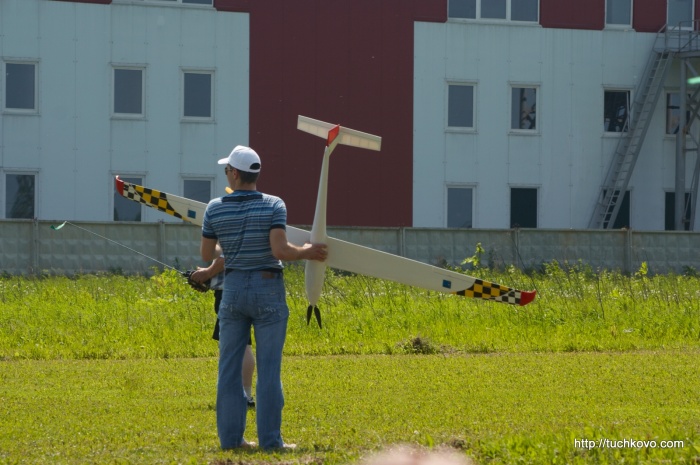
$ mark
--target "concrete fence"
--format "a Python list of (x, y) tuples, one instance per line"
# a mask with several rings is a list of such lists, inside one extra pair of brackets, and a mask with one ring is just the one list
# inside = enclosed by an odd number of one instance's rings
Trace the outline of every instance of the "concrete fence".
[[(345, 228), (329, 227), (330, 236), (435, 265), (458, 265), (467, 257), (474, 255), (478, 242), (483, 248), (482, 262), (486, 265), (502, 267), (512, 265), (522, 269), (538, 268), (544, 263), (554, 261), (586, 264), (595, 269), (619, 270), (627, 273), (637, 271), (645, 261), (651, 273), (683, 272), (689, 268), (700, 269), (700, 232), (572, 230), (518, 229), (514, 230), (476, 229), (380, 228)], [(186, 223), (76, 222), (67, 224), (60, 230), (51, 229), (58, 223), (36, 220), (0, 220), (0, 273), (29, 275), (42, 273), (63, 274), (110, 272), (149, 274), (164, 267), (159, 262), (183, 270), (203, 265), (199, 256), (200, 228)]]

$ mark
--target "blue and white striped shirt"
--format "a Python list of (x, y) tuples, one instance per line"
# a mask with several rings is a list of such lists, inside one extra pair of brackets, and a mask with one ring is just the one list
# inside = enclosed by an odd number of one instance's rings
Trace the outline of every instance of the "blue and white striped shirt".
[(204, 238), (217, 239), (223, 251), (226, 269), (232, 269), (248, 271), (276, 268), (281, 269), (283, 264), (272, 255), (269, 237), (272, 228), (286, 228), (287, 210), (281, 198), (254, 191), (237, 191), (226, 196), (211, 200), (206, 209), (203, 220), (202, 234)]

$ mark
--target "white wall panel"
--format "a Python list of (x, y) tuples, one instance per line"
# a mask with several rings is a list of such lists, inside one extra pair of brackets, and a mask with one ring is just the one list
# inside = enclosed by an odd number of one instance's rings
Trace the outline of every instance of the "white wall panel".
[[(509, 189), (513, 186), (535, 187), (539, 189), (538, 225), (543, 228), (579, 228), (586, 227), (618, 137), (603, 134), (604, 88), (635, 89), (649, 57), (655, 35), (630, 31), (595, 31), (552, 29), (512, 24), (497, 25), (448, 21), (444, 24), (416, 23), (415, 84), (414, 176), (420, 177), (426, 165), (425, 147), (445, 142), (445, 176), (430, 177), (414, 190), (414, 227), (443, 227), (446, 223), (444, 216), (437, 217), (435, 211), (446, 211), (446, 205), (437, 208), (437, 197), (424, 195), (448, 184), (477, 183), (475, 194), (474, 228), (509, 227)], [(634, 204), (642, 199), (656, 206), (663, 203), (663, 183), (674, 181), (671, 172), (675, 164), (672, 152), (670, 161), (659, 154), (673, 149), (664, 138), (664, 102), (659, 102), (630, 186), (634, 191), (632, 211), (634, 226), (642, 229), (663, 226), (663, 207), (652, 221)], [(443, 120), (447, 110), (446, 86), (449, 81), (476, 82), (476, 131), (468, 137), (455, 135), (430, 123)], [(511, 89), (513, 85), (536, 86), (538, 90), (537, 130), (535, 135), (523, 136), (510, 133)], [(667, 83), (674, 83), (675, 68)], [(445, 61), (445, 72), (437, 64)], [(443, 108), (436, 107), (435, 102), (442, 102)], [(436, 86), (442, 80), (442, 89)]]
[(1, 8), (0, 21), (0, 31), (2, 31), (3, 41), (3, 47), (0, 53), (4, 59), (11, 58), (38, 58), (40, 54), (38, 40), (40, 33), (38, 19), (40, 15), (40, 2), (23, 0), (3, 0), (0, 3)]
[[(144, 176), (146, 185), (182, 195), (182, 174), (217, 175), (214, 190), (223, 192), (226, 177), (215, 162), (236, 143), (248, 143), (249, 20), (247, 14), (218, 12), (214, 8), (146, 3), (115, 3), (104, 5), (38, 0), (0, 0), (0, 58), (29, 58), (39, 63), (38, 92), (39, 113), (35, 115), (2, 114), (0, 121), (0, 180), (4, 173), (31, 169), (38, 170), (37, 202), (39, 218), (108, 221), (112, 220), (113, 174)], [(145, 65), (145, 117), (133, 119), (112, 117), (113, 65)], [(195, 124), (182, 122), (183, 68), (214, 70), (214, 117), (212, 122)], [(171, 220), (154, 210), (143, 209), (144, 221)], [(0, 188), (0, 206), (4, 201), (5, 191)]]

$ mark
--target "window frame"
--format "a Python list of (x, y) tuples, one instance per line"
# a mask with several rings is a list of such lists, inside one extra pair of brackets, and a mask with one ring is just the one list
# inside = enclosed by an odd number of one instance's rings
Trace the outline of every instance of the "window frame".
[[(625, 133), (629, 131), (629, 122), (632, 117), (632, 108), (634, 99), (633, 90), (628, 88), (610, 87), (603, 87), (603, 128), (603, 134), (609, 136), (619, 135)], [(627, 105), (627, 113), (625, 129), (622, 131), (609, 131), (605, 126), (606, 109), (605, 102), (606, 92), (625, 92), (628, 94)]]
[[(39, 174), (39, 170), (24, 170), (6, 169), (2, 174), (2, 197), (4, 200), (2, 203), (2, 208), (3, 218), (8, 219), (32, 219), (38, 217), (39, 186), (39, 182), (38, 178)], [(8, 198), (7, 194), (8, 182), (8, 176), (33, 176), (34, 180), (33, 193), (33, 214), (32, 218), (17, 218), (8, 216)]]
[[(445, 109), (445, 132), (474, 133), (477, 131), (477, 109), (476, 111), (477, 103), (476, 94), (477, 84), (472, 81), (457, 81), (449, 80), (446, 82)], [(471, 87), (472, 91), (471, 126), (450, 126), (450, 86)]]
[[(538, 111), (541, 106), (539, 101), (540, 99), (540, 85), (538, 84), (514, 82), (509, 82), (510, 96), (510, 115), (509, 134), (527, 135), (538, 135), (541, 133), (540, 128), (538, 123), (539, 121)], [(513, 107), (513, 92), (517, 89), (535, 89), (535, 127), (531, 129), (527, 128), (513, 128), (513, 114), (515, 110)], [(519, 109), (517, 114), (520, 114)]]
[[(215, 178), (210, 176), (190, 175), (182, 175), (181, 182), (183, 197), (188, 198), (192, 200), (200, 201), (204, 203), (208, 203), (212, 199), (216, 197), (214, 194)], [(188, 181), (204, 181), (209, 182), (209, 199), (205, 200), (198, 199), (188, 196), (185, 188)]]
[[(681, 30), (688, 30), (692, 29), (692, 22), (695, 17), (695, 0), (688, 0), (690, 4), (690, 10), (691, 8), (690, 14), (688, 18), (682, 20), (681, 23), (687, 23), (688, 25), (681, 28)], [(672, 17), (670, 9), (671, 2), (667, 0), (666, 3), (666, 19), (668, 29), (672, 29), (676, 27), (677, 24), (671, 23), (668, 19)]]
[(512, 2), (516, 0), (506, 0), (506, 7), (505, 18), (482, 18), (481, 15), (482, 8), (481, 7), (482, 2), (487, 0), (475, 0), (475, 18), (457, 17), (449, 16), (450, 12), (450, 7), (449, 2), (452, 0), (448, 0), (448, 21), (468, 22), (472, 22), (476, 21), (481, 22), (495, 22), (499, 23), (508, 22), (516, 22), (524, 25), (528, 24), (535, 25), (539, 25), (541, 9), (540, 0), (536, 0), (537, 4), (537, 18), (533, 20), (512, 19)]
[[(473, 229), (475, 222), (476, 186), (472, 184), (459, 184), (447, 183), (445, 191), (445, 228), (452, 229)], [(470, 220), (470, 226), (450, 226), (450, 203), (449, 205), (450, 191), (451, 189), (460, 190), (467, 190), (471, 191)]]
[[(2, 65), (2, 76), (5, 78), (2, 79), (2, 110), (3, 114), (26, 115), (39, 115), (39, 60), (25, 59), (18, 59), (8, 58), (3, 60)], [(8, 90), (7, 69), (7, 64), (14, 65), (32, 65), (34, 69), (34, 92), (33, 96), (34, 104), (34, 108), (15, 108), (7, 106), (7, 94)]]
[[(605, 29), (628, 29), (632, 28), (634, 19), (634, 0), (605, 0)], [(627, 1), (629, 8), (629, 23), (613, 23), (609, 22), (609, 18), (608, 14), (609, 10), (609, 3), (617, 1), (620, 2)]]
[[(112, 71), (111, 76), (112, 83), (111, 96), (111, 103), (110, 107), (112, 119), (119, 119), (142, 120), (146, 119), (146, 76), (147, 66), (143, 64), (139, 65), (135, 64), (119, 64), (113, 63), (111, 66)], [(115, 111), (115, 103), (117, 88), (116, 70), (137, 70), (141, 72), (141, 113), (123, 113)]]
[[(215, 70), (210, 68), (181, 68), (181, 106), (180, 117), (182, 122), (190, 122), (211, 123), (215, 122)], [(186, 105), (186, 74), (202, 74), (210, 76), (210, 104), (209, 106), (210, 116), (206, 117), (202, 116), (191, 116), (185, 115)]]

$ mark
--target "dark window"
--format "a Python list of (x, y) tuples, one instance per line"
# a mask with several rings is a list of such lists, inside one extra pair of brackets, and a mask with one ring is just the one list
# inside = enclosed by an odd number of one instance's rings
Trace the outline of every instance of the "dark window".
[(481, 0), (481, 18), (488, 19), (506, 19), (507, 5), (505, 0)]
[(511, 129), (536, 130), (537, 102), (537, 88), (514, 87), (512, 90), (512, 110), (511, 114), (512, 120), (511, 125)]
[(473, 223), (472, 204), (473, 188), (448, 188), (447, 211), (447, 228), (473, 228)]
[(537, 198), (538, 190), (535, 188), (511, 188), (511, 211), (510, 218), (511, 228), (537, 228), (537, 210), (538, 212)]
[(473, 95), (474, 87), (469, 85), (449, 85), (448, 90), (448, 127), (458, 127), (471, 128), (475, 125), (473, 123), (474, 111), (474, 99)]
[(449, 0), (448, 13), (449, 18), (457, 18), (476, 19), (476, 4), (477, 0)]
[(628, 130), (627, 126), (629, 114), (630, 102), (630, 91), (605, 91), (604, 96), (604, 132), (625, 132)]
[(613, 25), (631, 25), (631, 4), (630, 0), (606, 0), (606, 24)]
[(186, 72), (184, 75), (184, 117), (191, 117), (212, 118), (212, 73), (202, 73)]
[(137, 69), (120, 69), (114, 69), (114, 113), (119, 114), (143, 115), (143, 70)]
[(35, 175), (27, 174), (6, 174), (6, 218), (27, 219), (31, 219), (35, 217)]
[(36, 110), (36, 75), (35, 64), (19, 63), (5, 63), (6, 80), (5, 95), (5, 109), (32, 110)]
[[(619, 209), (618, 214), (613, 225), (613, 229), (630, 228), (630, 191), (626, 191)], [(607, 228), (608, 221), (605, 221), (603, 225), (604, 228)], [(605, 196), (607, 192), (605, 189), (603, 192), (603, 196)], [(620, 192), (616, 190), (615, 192)], [(607, 220), (610, 218), (605, 218)]]
[[(675, 192), (665, 192), (665, 230), (671, 231), (676, 229), (675, 226)], [(686, 192), (685, 197), (684, 220), (684, 230), (690, 230), (690, 194)]]
[(184, 182), (184, 196), (189, 199), (195, 200), (200, 202), (207, 203), (211, 200), (211, 181), (207, 180), (200, 180), (186, 179)]

